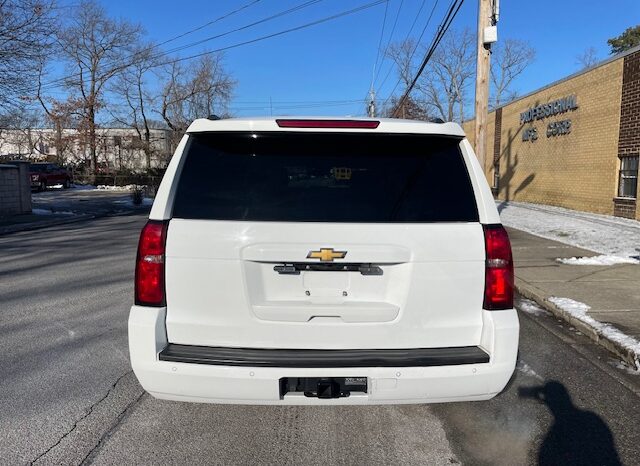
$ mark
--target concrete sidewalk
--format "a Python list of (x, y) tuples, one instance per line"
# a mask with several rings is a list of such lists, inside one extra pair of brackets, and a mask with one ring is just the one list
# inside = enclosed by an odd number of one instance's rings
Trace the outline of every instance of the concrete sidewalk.
[(640, 264), (623, 264), (608, 266), (568, 265), (557, 262), (556, 258), (589, 257), (598, 255), (597, 253), (539, 237), (513, 228), (508, 228), (513, 250), (517, 291), (523, 296), (532, 300), (557, 316), (567, 320), (578, 329), (622, 358), (630, 364), (638, 366), (640, 352), (630, 351), (628, 345), (623, 345), (576, 318), (550, 301), (551, 297), (569, 298), (589, 306), (588, 315), (600, 322), (610, 324), (625, 334), (640, 341)]

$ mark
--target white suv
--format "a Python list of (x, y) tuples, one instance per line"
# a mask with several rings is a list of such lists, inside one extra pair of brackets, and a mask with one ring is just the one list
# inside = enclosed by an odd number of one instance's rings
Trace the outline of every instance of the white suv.
[(187, 131), (169, 165), (140, 238), (136, 267), (135, 302), (128, 321), (131, 364), (142, 386), (156, 398), (198, 402), (260, 404), (350, 404), (417, 403), (490, 399), (504, 389), (514, 370), (520, 326), (513, 305), (513, 265), (510, 245), (479, 163), (459, 125), (397, 120), (302, 119), (258, 119), (196, 120)]

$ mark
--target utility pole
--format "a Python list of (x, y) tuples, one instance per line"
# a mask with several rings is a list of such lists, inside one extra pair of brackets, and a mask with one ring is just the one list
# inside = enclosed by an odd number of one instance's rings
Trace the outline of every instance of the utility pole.
[(369, 102), (367, 107), (368, 115), (370, 118), (374, 118), (376, 115), (375, 93), (375, 92), (372, 86), (370, 90), (369, 97)]
[(491, 44), (497, 41), (497, 30), (496, 25), (499, 13), (499, 0), (479, 0), (478, 17), (477, 46), (477, 63), (475, 97), (475, 125), (474, 129), (475, 143), (475, 151), (481, 167), (485, 169), (486, 151), (486, 129), (488, 117), (489, 82)]

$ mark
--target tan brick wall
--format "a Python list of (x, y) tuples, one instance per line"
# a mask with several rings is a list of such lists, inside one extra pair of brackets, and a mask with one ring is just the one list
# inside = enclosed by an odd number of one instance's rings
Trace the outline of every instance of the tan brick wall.
[[(618, 59), (512, 103), (502, 108), (502, 120), (500, 152), (500, 187), (498, 198), (560, 206), (568, 208), (613, 215), (613, 199), (617, 190), (618, 150), (623, 63), (624, 59)], [(520, 124), (520, 113), (534, 106), (576, 94), (578, 109), (524, 124)], [(493, 171), (490, 164), (493, 148), (495, 115), (492, 111), (488, 128), (487, 147), (488, 160), (485, 165), (488, 181), (492, 185)], [(571, 119), (571, 130), (570, 134), (547, 137), (547, 124), (566, 119)], [(522, 130), (530, 127), (537, 128), (538, 138), (535, 142), (522, 141)], [(472, 141), (473, 120), (462, 125)]]

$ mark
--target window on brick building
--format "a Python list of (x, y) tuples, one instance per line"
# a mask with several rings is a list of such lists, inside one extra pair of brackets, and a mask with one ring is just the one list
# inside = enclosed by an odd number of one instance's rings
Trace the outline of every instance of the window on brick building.
[(633, 157), (621, 157), (619, 176), (618, 195), (619, 197), (636, 198), (637, 192), (637, 183), (638, 175), (639, 159), (638, 155)]

